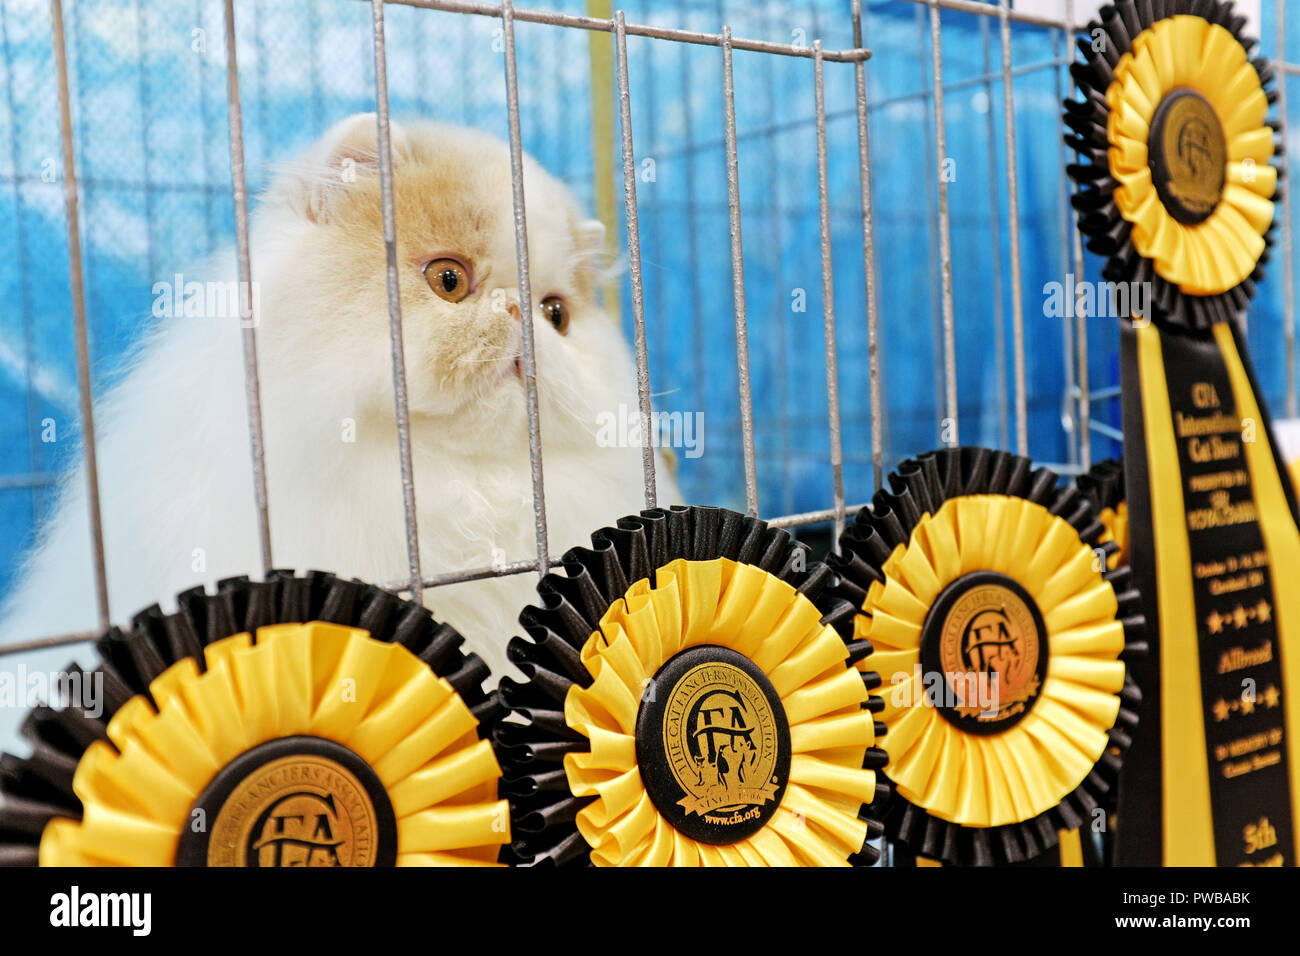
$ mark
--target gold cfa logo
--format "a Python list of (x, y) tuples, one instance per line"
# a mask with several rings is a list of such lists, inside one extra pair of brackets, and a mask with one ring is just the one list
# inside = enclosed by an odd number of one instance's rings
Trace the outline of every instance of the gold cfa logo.
[(1188, 90), (1171, 95), (1162, 104), (1158, 123), (1152, 123), (1160, 140), (1154, 145), (1159, 158), (1155, 168), (1157, 184), (1162, 187), (1163, 196), (1175, 217), (1192, 223), (1207, 218), (1220, 201), (1226, 176), (1226, 145), (1221, 125), (1213, 107), (1199, 95)]
[(697, 814), (709, 825), (729, 826), (757, 819), (765, 805), (776, 799), (780, 781), (776, 779), (779, 746), (778, 727), (773, 709), (759, 684), (741, 669), (726, 662), (709, 662), (692, 667), (672, 687), (664, 710), (663, 743), (669, 769), (685, 796), (678, 801), (686, 815)]
[(373, 866), (379, 850), (378, 822), (375, 809), (361, 782), (347, 768), (323, 756), (297, 753), (265, 763), (239, 782), (219, 810), (208, 846), (208, 866), (267, 867)]
[[(978, 719), (982, 724), (997, 724), (1025, 713), (1041, 689), (1040, 656), (1044, 654), (1035, 617), (1025, 600), (1008, 588), (998, 584), (980, 584), (965, 592), (952, 605), (944, 619), (939, 637), (939, 663), (953, 688), (955, 698), (953, 711), (961, 717)], [(971, 694), (983, 680), (990, 693)]]

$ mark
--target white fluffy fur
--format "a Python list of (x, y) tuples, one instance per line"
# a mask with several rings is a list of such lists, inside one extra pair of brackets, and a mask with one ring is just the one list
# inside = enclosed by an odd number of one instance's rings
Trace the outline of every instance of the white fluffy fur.
[[(276, 567), (324, 569), (378, 583), (401, 581), (407, 573), (373, 115), (342, 121), (301, 160), (280, 170), (253, 220), (251, 268), (261, 291), (258, 336), (273, 552)], [(518, 301), (509, 155), (505, 144), (473, 130), (415, 124), (394, 129), (399, 261), (422, 567), (425, 575), (535, 557), (525, 392), (513, 364), (521, 349), (521, 325), (508, 306)], [(230, 317), (162, 319), (121, 382), (96, 405), (100, 484), (111, 608), (115, 623), (196, 583), (261, 572), (237, 321)], [(633, 361), (620, 332), (594, 301), (601, 228), (584, 219), (564, 186), (528, 159), (525, 178), (534, 304), (553, 292), (566, 296), (573, 316), (567, 337), (539, 317), (535, 329), (547, 511), (552, 554), (586, 541), (591, 531), (643, 506), (640, 449), (597, 447), (596, 416), (636, 404)], [(9, 604), (1, 632), (9, 640), (93, 628), (96, 623), (84, 472), (71, 475)], [(499, 675), (520, 608), (533, 599), (535, 573), (426, 591), (434, 615), (455, 625)], [(472, 262), (478, 288), (455, 305), (433, 295), (419, 270), (425, 261), (448, 253)], [(228, 253), (204, 277), (229, 281), (235, 269)], [(678, 500), (670, 474), (659, 469), (660, 501)], [(343, 441), (347, 420), (355, 421), (355, 443)], [(195, 570), (196, 548), (206, 564)]]

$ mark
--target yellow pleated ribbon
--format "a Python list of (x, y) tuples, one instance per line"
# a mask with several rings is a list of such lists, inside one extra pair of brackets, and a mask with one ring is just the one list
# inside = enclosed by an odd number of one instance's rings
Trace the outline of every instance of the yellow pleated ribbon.
[[(1265, 247), (1264, 235), (1272, 224), (1277, 171), (1270, 163), (1274, 153), (1273, 132), (1265, 123), (1269, 103), (1244, 48), (1227, 29), (1196, 16), (1178, 15), (1157, 22), (1134, 38), (1132, 51), (1123, 55), (1114, 70), (1115, 79), (1107, 91), (1110, 174), (1120, 183), (1113, 196), (1123, 217), (1133, 225), (1131, 236), (1138, 253), (1153, 262), (1158, 275), (1192, 295), (1215, 295), (1233, 288), (1252, 274)], [(1218, 116), (1226, 142), (1227, 173), (1221, 200), (1208, 218), (1196, 224), (1183, 224), (1167, 212), (1153, 185), (1148, 155), (1149, 132), (1156, 108), (1167, 93), (1178, 88), (1190, 88), (1206, 98)]]
[(1127, 502), (1122, 500), (1113, 507), (1103, 508), (1098, 516), (1105, 530), (1098, 540), (1102, 544), (1113, 541), (1117, 544), (1117, 551), (1108, 558), (1108, 568), (1113, 569), (1127, 564), (1129, 559), (1129, 520)]
[[(873, 582), (856, 625), (857, 636), (872, 641), (871, 667), (883, 677), (884, 721), (889, 727), (889, 777), (904, 798), (942, 820), (971, 827), (991, 827), (1027, 821), (1057, 805), (1085, 779), (1107, 747), (1107, 733), (1118, 716), (1126, 666), (1118, 658), (1126, 642), (1113, 589), (1101, 576), (1095, 555), (1070, 524), (1035, 503), (1012, 496), (972, 495), (947, 500), (934, 515), (924, 514), (906, 545), (899, 545), (884, 565), (885, 583)], [(1047, 676), (1030, 712), (1002, 733), (979, 735), (962, 732), (926, 702), (919, 647), (927, 612), (946, 584), (975, 570), (998, 572), (1018, 581), (1036, 602), (1046, 626), (1049, 658)]]
[[(689, 866), (842, 865), (862, 847), (868, 828), (858, 817), (859, 806), (875, 799), (875, 772), (862, 767), (866, 749), (875, 744), (873, 715), (862, 707), (868, 695), (858, 672), (845, 666), (848, 651), (838, 633), (820, 622), (821, 612), (791, 585), (756, 567), (721, 558), (708, 561), (675, 560), (657, 571), (655, 588), (642, 579), (609, 608), (580, 655), (594, 679), (589, 688), (572, 687), (565, 701), (566, 723), (590, 741), (590, 752), (566, 754), (565, 768), (572, 793), (597, 798), (578, 813), (577, 824), (597, 865)], [(643, 786), (636, 763), (635, 727), (641, 694), (661, 665), (680, 650), (703, 644), (724, 646), (746, 656), (765, 672), (782, 701), (789, 724), (792, 752), (789, 782), (780, 807), (762, 829), (733, 845), (713, 846), (687, 838), (661, 817)]]
[(245, 633), (212, 644), (205, 650), (206, 673), (188, 658), (165, 670), (150, 686), (157, 712), (143, 695), (133, 698), (112, 717), (106, 732), (114, 746), (98, 740), (82, 755), (73, 784), (85, 810), (82, 821), (53, 820), (43, 834), (38, 858), (42, 866), (171, 866), (194, 802), (217, 773), (239, 755), (274, 738), (305, 734), (330, 740), (351, 749), (372, 767), (388, 792), (398, 823), (398, 865), (467, 865), (492, 862), (509, 835), (507, 802), (495, 799), (500, 770), (489, 743), (478, 739), (475, 718), (453, 687), (400, 645), (375, 640), (364, 630), (323, 623), (275, 625), (258, 630), (256, 643)]

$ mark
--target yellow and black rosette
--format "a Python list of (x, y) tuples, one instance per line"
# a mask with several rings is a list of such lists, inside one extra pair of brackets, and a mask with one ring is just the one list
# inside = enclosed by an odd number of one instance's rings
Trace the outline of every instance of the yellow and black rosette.
[(1067, 171), (1080, 187), (1073, 200), (1089, 250), (1108, 258), (1102, 276), (1109, 281), (1150, 283), (1155, 319), (1174, 327), (1204, 328), (1242, 312), (1254, 293), (1271, 240), (1279, 168), (1274, 164), (1279, 126), (1268, 118), (1275, 72), (1263, 58), (1251, 58), (1255, 41), (1242, 37), (1246, 18), (1219, 0), (1122, 0), (1104, 8), (1077, 43), (1084, 57), (1070, 66), (1082, 99), (1065, 101), (1066, 142), (1080, 157)]
[(1103, 544), (1113, 542), (1116, 549), (1108, 558), (1108, 567), (1113, 568), (1129, 563), (1130, 546), (1128, 505), (1126, 497), (1122, 462), (1117, 459), (1106, 459), (1097, 463), (1076, 479), (1077, 488), (1091, 503), (1104, 530), (1098, 541)]
[(463, 865), (494, 863), (509, 840), (508, 807), (497, 795), (500, 770), (488, 736), (501, 711), (499, 698), (482, 690), (487, 668), (478, 657), (461, 652), (462, 637), (423, 608), (379, 588), (316, 571), (303, 577), (274, 571), (264, 583), (240, 578), (222, 581), (214, 595), (199, 587), (178, 596), (178, 612), (164, 615), (156, 605), (135, 616), (130, 631), (111, 630), (96, 644), (103, 663), (79, 678), (102, 689), (102, 709), (83, 700), (34, 709), (22, 727), (33, 748), (28, 758), (4, 757), (0, 770), (0, 863), (47, 866), (338, 866)]
[(894, 792), (883, 813), (887, 835), (909, 853), (952, 864), (992, 865), (1030, 861), (1058, 844), (1060, 833), (1091, 826), (1104, 814), (1135, 719), (1136, 692), (1127, 674), (1125, 654), (1138, 651), (1142, 622), (1125, 568), (1104, 569), (1102, 561), (1115, 547), (1098, 543), (1104, 529), (1081, 494), (1023, 457), (974, 447), (932, 452), (904, 462), (840, 538), (840, 553), (829, 562), (840, 578), (835, 592), (858, 607), (853, 638), (872, 643), (871, 665), (882, 676), (883, 720), (889, 728), (887, 776)]
[(495, 731), (513, 822), (512, 861), (527, 865), (761, 866), (866, 864), (879, 854), (867, 841), (882, 832), (865, 808), (886, 792), (876, 773), (886, 756), (876, 743), (885, 728), (873, 719), (882, 702), (868, 693), (880, 680), (869, 668), (870, 644), (851, 638), (853, 607), (829, 596), (830, 572), (788, 534), (756, 519), (710, 507), (644, 510), (592, 535), (592, 546), (566, 553), (563, 574), (550, 574), (539, 583), (540, 603), (520, 614), (527, 637), (512, 640), (508, 654), (529, 680), (501, 679), (500, 691), (511, 712)]

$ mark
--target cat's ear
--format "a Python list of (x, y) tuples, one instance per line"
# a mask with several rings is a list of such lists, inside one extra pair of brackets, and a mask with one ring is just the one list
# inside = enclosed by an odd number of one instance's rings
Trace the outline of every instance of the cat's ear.
[(603, 280), (605, 268), (608, 258), (606, 247), (606, 228), (603, 222), (597, 219), (578, 220), (574, 228), (574, 246), (575, 256), (578, 262), (578, 275), (581, 282), (589, 288), (593, 288)]
[(575, 230), (576, 238), (576, 245), (580, 253), (592, 253), (603, 254), (605, 245), (606, 229), (604, 223), (597, 219), (587, 219), (579, 222)]
[[(312, 222), (327, 222), (333, 204), (349, 186), (378, 173), (378, 130), (375, 113), (364, 113), (351, 116), (335, 124), (308, 152), (302, 161), (285, 167), (270, 189), (273, 197)], [(390, 138), (393, 167), (397, 168), (411, 157), (410, 140), (405, 130), (397, 122), (390, 122)]]

